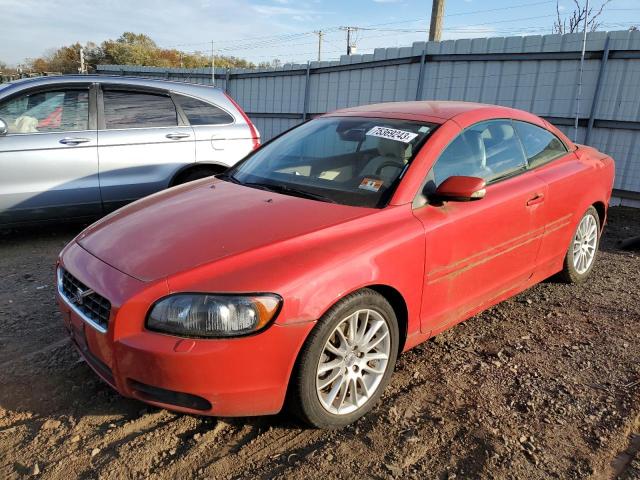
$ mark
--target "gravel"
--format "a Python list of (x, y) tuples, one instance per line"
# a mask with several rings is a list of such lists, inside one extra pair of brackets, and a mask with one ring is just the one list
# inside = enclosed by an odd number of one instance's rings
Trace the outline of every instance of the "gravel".
[(585, 285), (576, 286), (547, 281), (475, 317), (401, 356), (393, 379), (380, 404), (366, 417), (339, 431), (320, 431), (302, 427), (285, 412), (273, 417), (220, 419), (177, 414), (123, 398), (101, 382), (80, 359), (67, 339), (54, 300), (54, 264), (57, 253), (81, 228), (71, 225), (0, 233), (0, 478), (114, 478), (380, 478), (568, 478), (603, 478), (640, 479), (640, 250), (621, 250), (617, 241), (640, 235), (640, 210), (613, 207), (593, 277)]

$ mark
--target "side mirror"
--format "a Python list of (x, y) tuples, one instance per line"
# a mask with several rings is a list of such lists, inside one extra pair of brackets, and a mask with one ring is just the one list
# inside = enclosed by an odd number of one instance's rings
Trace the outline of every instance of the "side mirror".
[(467, 201), (478, 200), (484, 198), (486, 191), (485, 187), (486, 183), (484, 179), (476, 177), (462, 176), (452, 176), (443, 181), (432, 196), (439, 201)]
[(0, 119), (0, 136), (3, 136), (7, 134), (8, 132), (8, 126), (6, 122), (1, 118)]

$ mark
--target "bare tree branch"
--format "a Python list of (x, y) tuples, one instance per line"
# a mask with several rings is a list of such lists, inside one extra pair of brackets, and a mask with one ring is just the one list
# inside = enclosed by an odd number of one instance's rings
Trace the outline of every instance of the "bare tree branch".
[(586, 6), (582, 5), (582, 0), (572, 0), (575, 6), (573, 11), (568, 15), (568, 26), (567, 23), (567, 17), (561, 17), (560, 10), (559, 0), (556, 0), (556, 18), (553, 25), (553, 33), (561, 34), (570, 33), (574, 33), (582, 30), (586, 18), (587, 22), (587, 30), (592, 32), (598, 30), (602, 24), (598, 20), (605, 8), (612, 0), (603, 0), (599, 8), (594, 12), (593, 6), (587, 10)]

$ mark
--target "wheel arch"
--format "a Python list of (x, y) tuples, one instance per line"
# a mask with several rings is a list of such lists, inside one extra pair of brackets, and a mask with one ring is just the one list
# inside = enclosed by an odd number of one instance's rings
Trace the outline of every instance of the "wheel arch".
[(224, 172), (230, 167), (221, 163), (209, 162), (197, 162), (195, 163), (190, 163), (179, 168), (173, 175), (167, 187), (172, 187), (178, 185), (181, 178), (190, 173), (196, 171), (205, 171), (209, 172), (213, 175)]
[(402, 293), (396, 288), (391, 285), (380, 283), (362, 285), (350, 291), (345, 292), (337, 298), (323, 310), (321, 315), (318, 316), (317, 320), (323, 317), (337, 304), (350, 295), (361, 291), (369, 289), (383, 296), (391, 306), (397, 318), (400, 336), (398, 344), (398, 356), (404, 349), (408, 333), (409, 323), (409, 312), (407, 303)]
[(598, 201), (592, 204), (592, 205), (596, 210), (597, 211), (600, 223), (600, 230), (602, 231), (604, 229), (605, 221), (606, 223), (606, 218), (607, 208), (604, 202)]
[(398, 346), (398, 356), (404, 349), (408, 331), (408, 308), (405, 300), (402, 294), (398, 290), (391, 286), (383, 284), (375, 284), (363, 287), (363, 289), (368, 288), (382, 295), (389, 303), (395, 312), (398, 323), (398, 327), (400, 335)]

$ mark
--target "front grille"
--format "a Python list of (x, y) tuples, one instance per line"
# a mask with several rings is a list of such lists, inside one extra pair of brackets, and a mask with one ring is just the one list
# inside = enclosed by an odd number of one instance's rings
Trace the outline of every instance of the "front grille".
[(94, 292), (87, 295), (81, 295), (89, 290), (89, 288), (64, 269), (61, 269), (60, 282), (60, 289), (67, 301), (71, 305), (89, 320), (105, 331), (107, 330), (111, 307), (109, 300)]

